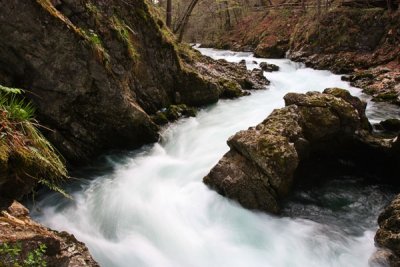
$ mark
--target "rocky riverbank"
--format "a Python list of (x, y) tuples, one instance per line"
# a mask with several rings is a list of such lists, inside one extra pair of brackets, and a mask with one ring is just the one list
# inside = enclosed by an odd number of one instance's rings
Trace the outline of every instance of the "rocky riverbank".
[[(93, 267), (100, 266), (94, 261), (85, 245), (77, 240), (74, 236), (64, 232), (58, 232), (47, 228), (33, 221), (29, 216), (29, 211), (22, 205), (15, 201), (8, 208), (1, 211), (0, 220), (0, 262), (2, 266), (30, 266), (34, 264), (33, 266), (64, 267), (88, 266)], [(45, 263), (47, 265), (38, 265)]]
[[(357, 8), (341, 7), (328, 12), (320, 19), (313, 19), (301, 18), (291, 36), (290, 49), (288, 55), (292, 60), (304, 62), (308, 66), (319, 69), (327, 69), (339, 74), (350, 74), (350, 76), (344, 76), (344, 80), (349, 80), (353, 86), (361, 88), (363, 92), (372, 96), (374, 101), (381, 101), (400, 104), (400, 48), (398, 44), (400, 40), (400, 20), (399, 11), (390, 13), (382, 8)], [(334, 25), (330, 21), (335, 21)]]
[(19, 89), (0, 86), (0, 266), (99, 266), (91, 257), (86, 246), (67, 233), (60, 233), (49, 229), (33, 221), (28, 215), (28, 210), (15, 200), (35, 191), (36, 187), (40, 184), (63, 194), (60, 184), (68, 179), (65, 165), (62, 158), (38, 130), (38, 124), (33, 118), (33, 106), (19, 95), (23, 92)]
[[(396, 104), (400, 104), (400, 80), (399, 76), (400, 62), (400, 48), (398, 44), (400, 40), (400, 11), (385, 9), (385, 2), (377, 1), (371, 5), (367, 2), (348, 1), (340, 3), (333, 2), (331, 7), (318, 16), (312, 9), (306, 12), (296, 9), (269, 10), (264, 12), (257, 12), (245, 18), (230, 31), (222, 36), (220, 40), (209, 45), (221, 48), (246, 51), (254, 51), (255, 56), (271, 58), (281, 58), (287, 56), (292, 60), (304, 62), (307, 66), (319, 69), (327, 69), (339, 74), (348, 74), (352, 76), (343, 78), (349, 80), (356, 86), (361, 88), (365, 93), (373, 96), (374, 101), (383, 101)], [(399, 6), (393, 1), (394, 9)]]
[[(400, 162), (399, 150), (400, 146), (398, 132), (383, 137), (372, 132), (371, 127), (365, 115), (366, 104), (342, 89), (326, 89), (324, 93), (312, 92), (305, 94), (288, 93), (284, 98), (286, 107), (275, 110), (260, 124), (247, 130), (238, 132), (228, 140), (230, 151), (225, 155), (204, 179), (205, 183), (223, 195), (237, 201), (246, 208), (260, 210), (267, 212), (279, 213), (282, 202), (295, 190), (297, 185), (311, 184), (339, 176), (345, 177), (355, 175), (372, 182), (398, 184), (396, 173), (397, 166)], [(387, 237), (381, 238), (381, 234), (377, 234), (378, 245), (388, 247)], [(387, 219), (380, 219), (381, 228), (395, 230), (392, 225), (382, 222)]]

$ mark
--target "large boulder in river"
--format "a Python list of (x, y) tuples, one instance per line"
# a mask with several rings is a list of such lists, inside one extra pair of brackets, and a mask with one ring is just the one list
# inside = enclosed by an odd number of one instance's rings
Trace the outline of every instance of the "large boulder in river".
[[(400, 161), (392, 157), (392, 140), (381, 140), (371, 135), (371, 128), (365, 115), (366, 104), (354, 97), (347, 91), (337, 88), (327, 89), (323, 93), (311, 92), (304, 94), (290, 93), (284, 96), (286, 107), (275, 110), (260, 124), (247, 130), (238, 132), (227, 141), (230, 149), (204, 179), (205, 183), (226, 197), (236, 200), (246, 208), (278, 213), (280, 208), (279, 202), (286, 197), (296, 183), (310, 182), (314, 179), (328, 178), (338, 172), (342, 174), (363, 171), (368, 178), (377, 179), (390, 176), (395, 167)], [(378, 168), (374, 169), (375, 165), (390, 166), (384, 170)], [(359, 168), (354, 167), (362, 163), (363, 167)]]

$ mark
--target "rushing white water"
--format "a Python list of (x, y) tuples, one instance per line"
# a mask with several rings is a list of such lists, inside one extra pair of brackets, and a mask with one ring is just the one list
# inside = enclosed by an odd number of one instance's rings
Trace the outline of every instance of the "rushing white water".
[[(368, 266), (368, 259), (375, 250), (373, 238), (376, 227), (375, 222), (360, 226), (357, 233), (350, 233), (335, 225), (303, 219), (283, 218), (246, 210), (208, 188), (202, 183), (202, 179), (228, 149), (226, 139), (237, 131), (259, 123), (274, 109), (283, 106), (283, 96), (289, 92), (320, 91), (328, 87), (340, 87), (350, 89), (355, 95), (360, 95), (359, 91), (328, 71), (317, 71), (287, 60), (267, 60), (281, 67), (281, 71), (265, 74), (272, 82), (268, 90), (256, 91), (250, 96), (234, 100), (225, 100), (201, 110), (196, 118), (184, 119), (165, 128), (161, 142), (134, 152), (111, 164), (113, 168), (94, 178), (73, 193), (74, 199), (72, 203), (50, 194), (38, 203), (42, 211), (34, 215), (39, 221), (55, 229), (68, 231), (87, 244), (95, 258), (102, 266), (197, 267), (319, 266)], [(249, 68), (255, 67), (252, 61), (260, 62), (265, 60), (252, 58), (251, 54), (201, 49), (204, 54), (236, 62), (245, 59)], [(375, 209), (367, 209), (370, 217), (375, 218), (384, 201), (380, 201)], [(383, 109), (369, 109), (369, 116), (379, 120), (375, 113)], [(357, 221), (348, 220), (351, 225), (357, 227)]]

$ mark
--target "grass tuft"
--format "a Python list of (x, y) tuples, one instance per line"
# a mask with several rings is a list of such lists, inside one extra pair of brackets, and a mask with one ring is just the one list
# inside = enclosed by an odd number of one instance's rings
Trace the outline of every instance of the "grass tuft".
[(60, 189), (60, 183), (68, 177), (63, 158), (42, 134), (36, 126), (40, 126), (34, 118), (35, 107), (32, 103), (25, 100), (20, 94), (23, 90), (1, 86), (0, 89), (0, 166), (4, 169), (0, 171), (0, 186), (5, 180), (14, 179), (21, 180), (23, 184), (32, 184), (31, 180), (35, 184), (40, 183), (66, 196), (65, 192)]

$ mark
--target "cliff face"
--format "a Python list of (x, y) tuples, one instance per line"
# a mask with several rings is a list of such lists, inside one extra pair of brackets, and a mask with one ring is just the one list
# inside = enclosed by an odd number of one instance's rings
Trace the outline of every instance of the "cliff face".
[(113, 0), (109, 1), (69, 0), (20, 0), (12, 1), (0, 0), (0, 31), (2, 35), (0, 42), (0, 83), (29, 89), (29, 96), (38, 107), (38, 120), (52, 130), (46, 133), (50, 140), (68, 160), (76, 163), (84, 161), (107, 149), (135, 147), (158, 139), (158, 128), (148, 116), (161, 108), (180, 103), (196, 106), (216, 102), (225, 88), (206, 73), (198, 74), (196, 68), (191, 66), (191, 61), (203, 60), (199, 54), (188, 48), (176, 44), (161, 20), (157, 20), (151, 8), (145, 0), (133, 1)]

